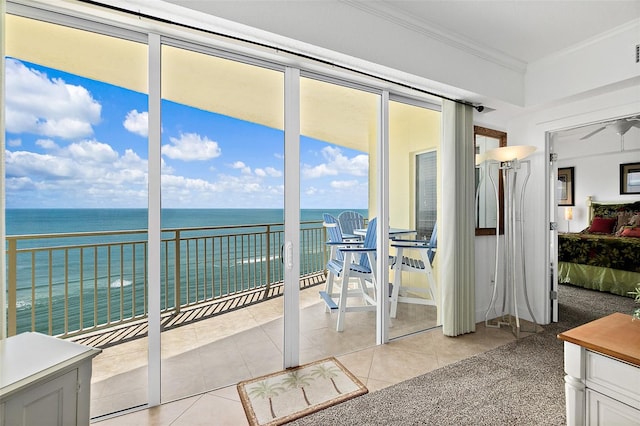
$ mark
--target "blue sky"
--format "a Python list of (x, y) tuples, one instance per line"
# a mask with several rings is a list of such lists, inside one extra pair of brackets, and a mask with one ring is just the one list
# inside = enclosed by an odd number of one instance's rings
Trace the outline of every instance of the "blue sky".
[[(15, 59), (6, 58), (6, 208), (145, 208), (147, 204), (147, 95)], [(282, 131), (163, 100), (162, 109), (162, 202), (164, 208), (282, 208), (284, 196), (284, 148)], [(368, 159), (366, 154), (302, 136), (301, 145), (301, 208), (367, 208)]]

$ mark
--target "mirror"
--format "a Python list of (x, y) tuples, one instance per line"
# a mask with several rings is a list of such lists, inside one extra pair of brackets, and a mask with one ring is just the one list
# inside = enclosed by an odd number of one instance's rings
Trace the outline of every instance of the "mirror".
[[(475, 173), (476, 195), (476, 235), (495, 235), (498, 212), (496, 208), (496, 198), (494, 186), (491, 181), (492, 180), (498, 188), (499, 208), (502, 212), (503, 206), (503, 188), (502, 181), (499, 177), (499, 172), (496, 164), (490, 165), (487, 161), (476, 166)], [(475, 155), (481, 155), (494, 148), (503, 147), (507, 145), (507, 133), (478, 126), (474, 126)], [(501, 216), (499, 227), (500, 234), (503, 234), (503, 225)]]

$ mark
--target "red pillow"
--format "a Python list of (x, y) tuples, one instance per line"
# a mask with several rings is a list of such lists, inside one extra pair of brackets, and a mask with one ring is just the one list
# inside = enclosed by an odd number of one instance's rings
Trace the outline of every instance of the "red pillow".
[(640, 239), (640, 227), (636, 227), (632, 228), (625, 228), (622, 232), (621, 236), (628, 237), (639, 237)]
[(591, 233), (599, 233), (610, 234), (612, 233), (616, 223), (616, 218), (609, 218), (595, 217), (592, 221), (589, 231)]

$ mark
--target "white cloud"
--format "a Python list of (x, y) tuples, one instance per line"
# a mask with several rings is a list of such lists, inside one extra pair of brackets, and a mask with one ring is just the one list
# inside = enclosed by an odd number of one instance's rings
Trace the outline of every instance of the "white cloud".
[(22, 140), (20, 139), (11, 139), (7, 141), (7, 145), (10, 147), (18, 147), (22, 145)]
[(334, 176), (338, 175), (338, 170), (332, 167), (328, 164), (323, 163), (313, 167), (307, 165), (303, 165), (302, 173), (304, 177), (309, 178), (318, 178), (326, 176)]
[(58, 137), (68, 139), (74, 139), (93, 135), (93, 125), (100, 123), (101, 106), (86, 88), (65, 83), (63, 79), (49, 79), (46, 74), (26, 67), (22, 62), (9, 58), (6, 61), (6, 130), (11, 133), (29, 133), (51, 137)]
[(252, 173), (251, 168), (241, 161), (237, 161), (230, 166), (235, 169), (240, 169), (243, 174), (249, 175)]
[(264, 169), (267, 175), (271, 177), (280, 177), (282, 176), (282, 172), (274, 168), (270, 167), (267, 167)]
[(88, 202), (98, 193), (110, 193), (121, 190), (123, 196), (127, 191), (147, 192), (147, 160), (141, 159), (133, 150), (128, 150), (121, 156), (109, 145), (93, 140), (86, 140), (70, 144), (66, 147), (60, 147), (46, 140), (41, 140), (37, 142), (49, 150), (46, 154), (24, 151), (5, 151), (7, 181), (18, 182), (23, 186), (28, 179), (36, 189), (67, 194), (64, 198), (71, 197), (84, 198)]
[(305, 178), (318, 178), (328, 176), (336, 176), (339, 174), (346, 174), (354, 176), (368, 176), (368, 156), (365, 154), (360, 154), (353, 157), (349, 158), (343, 154), (341, 149), (333, 146), (326, 146), (321, 152), (325, 162), (314, 166), (306, 164), (302, 166), (302, 173)]
[(359, 184), (360, 183), (356, 180), (350, 180), (348, 181), (331, 181), (330, 186), (331, 188), (339, 190), (350, 189), (358, 186)]
[(63, 148), (62, 152), (67, 152), (70, 158), (75, 159), (78, 163), (91, 164), (99, 163), (106, 164), (114, 163), (118, 158), (118, 154), (110, 145), (95, 141), (89, 141), (85, 140), (80, 142), (71, 144), (67, 147)]
[(218, 143), (194, 133), (180, 134), (180, 138), (170, 137), (171, 144), (163, 145), (161, 149), (163, 155), (167, 156), (168, 158), (186, 161), (209, 160), (217, 157), (221, 155), (221, 150)]
[(52, 140), (50, 139), (40, 139), (36, 141), (36, 145), (48, 150), (52, 149), (56, 149), (60, 147)]
[(128, 112), (124, 121), (123, 126), (129, 131), (133, 133), (144, 137), (148, 137), (148, 112), (139, 112), (135, 109)]
[(305, 194), (308, 195), (314, 195), (318, 193), (320, 191), (317, 188), (313, 187), (309, 187), (305, 190)]
[(282, 176), (282, 172), (274, 168), (270, 167), (265, 167), (267, 168), (256, 168), (254, 171), (255, 175), (261, 177), (271, 177), (275, 178), (280, 177)]

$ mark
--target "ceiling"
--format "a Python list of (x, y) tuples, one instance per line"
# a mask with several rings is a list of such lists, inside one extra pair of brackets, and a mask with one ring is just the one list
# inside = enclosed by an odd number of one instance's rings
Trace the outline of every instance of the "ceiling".
[[(430, 0), (426, 1), (406, 0), (379, 1), (375, 0), (322, 0), (328, 10), (333, 5), (347, 5), (399, 22), (405, 22), (423, 27), (428, 31), (457, 44), (461, 43), (471, 48), (480, 49), (509, 57), (524, 64), (538, 60), (626, 23), (640, 18), (640, 0), (457, 0)], [(217, 0), (213, 1), (191, 0), (167, 0), (168, 2), (273, 32), (273, 24), (268, 28), (266, 22), (274, 23), (274, 15), (290, 16), (294, 7), (304, 7), (304, 2), (292, 2), (288, 0)]]

